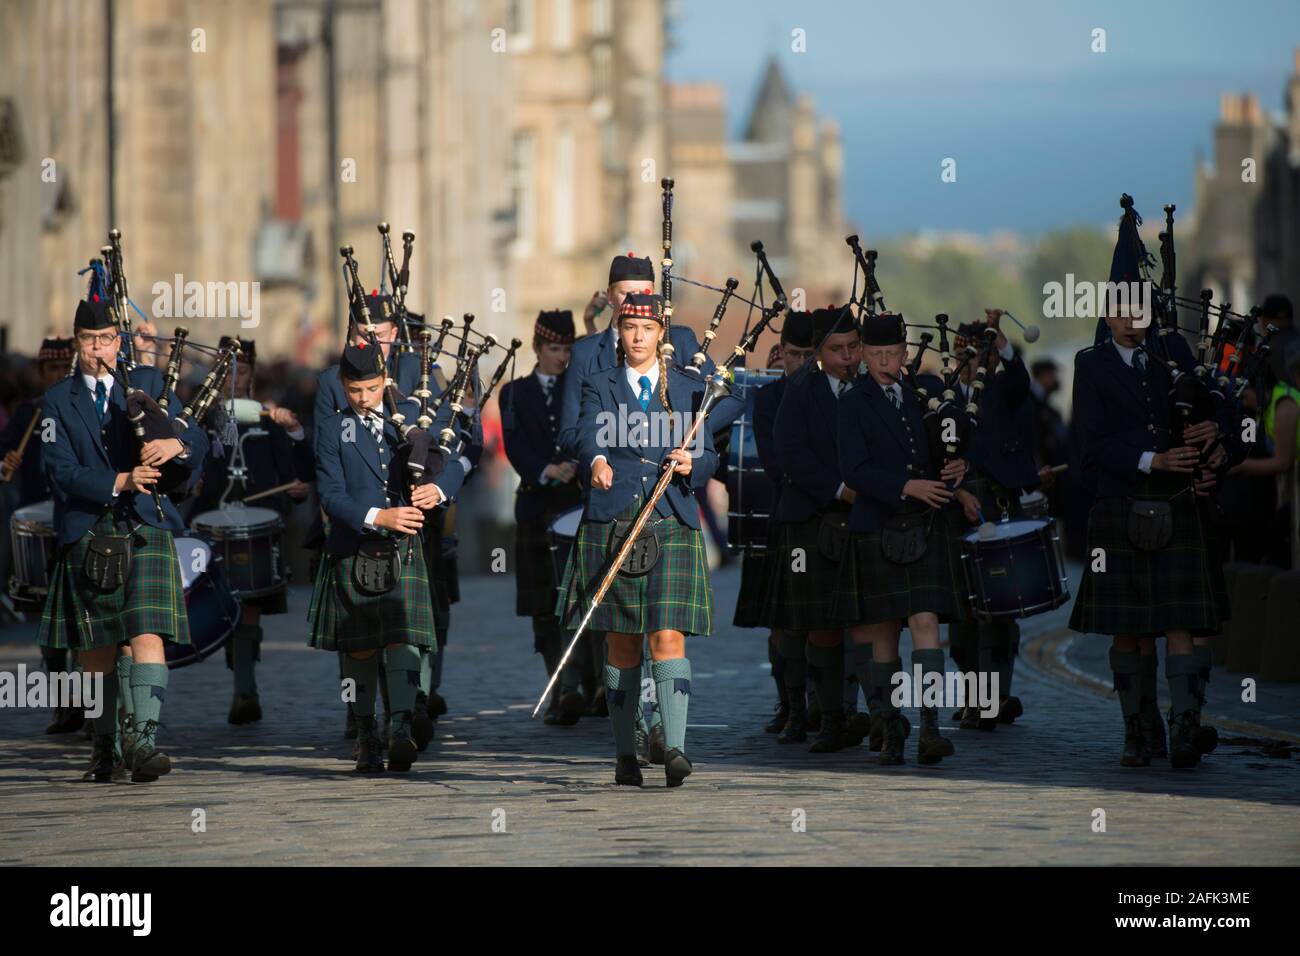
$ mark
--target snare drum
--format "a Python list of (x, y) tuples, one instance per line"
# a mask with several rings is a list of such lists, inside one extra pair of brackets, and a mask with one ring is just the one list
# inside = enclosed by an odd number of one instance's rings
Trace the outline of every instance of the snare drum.
[(759, 388), (780, 377), (781, 369), (743, 369), (736, 369), (732, 390), (734, 395), (744, 399), (744, 414), (731, 424), (727, 463), (726, 484), (729, 499), (727, 539), (728, 549), (734, 553), (746, 550), (762, 551), (766, 546), (774, 492), (772, 482), (763, 470), (759, 460), (752, 426), (755, 397)]
[(11, 522), (11, 536), (13, 560), (13, 572), (9, 584), (9, 593), (21, 610), (38, 610), (43, 604), (49, 587), (50, 577), (57, 551), (57, 539), (53, 522), (53, 500), (45, 500), (14, 510)]
[(1054, 609), (1068, 601), (1070, 596), (1061, 544), (1054, 520), (1023, 519), (987, 525), (962, 537), (963, 562), (972, 606), (977, 617), (985, 620), (1025, 618)]
[(583, 508), (579, 506), (560, 513), (552, 522), (548, 530), (552, 559), (555, 566), (557, 583), (562, 583), (566, 564), (582, 518)]
[(240, 599), (260, 597), (282, 591), (288, 586), (282, 558), (282, 540), (284, 522), (280, 514), (269, 509), (252, 507), (236, 504), (200, 514), (190, 522), (194, 529), (212, 540), (223, 560), (226, 579), (235, 597)]
[(198, 537), (177, 536), (175, 543), (182, 581), (192, 644), (184, 645), (167, 642), (164, 649), (167, 666), (174, 669), (200, 661), (222, 648), (238, 624), (241, 616), (241, 608), (227, 586), (222, 567), (223, 562), (206, 541)]
[(1019, 502), (1024, 518), (1047, 520), (1049, 516), (1049, 503), (1047, 498), (1041, 491), (1034, 490), (1020, 495)]

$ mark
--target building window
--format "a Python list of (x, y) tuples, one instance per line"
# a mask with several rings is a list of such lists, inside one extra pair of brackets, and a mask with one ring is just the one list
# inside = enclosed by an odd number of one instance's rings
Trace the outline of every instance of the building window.
[(552, 43), (554, 48), (558, 50), (567, 50), (572, 46), (573, 38), (572, 0), (552, 0), (552, 10), (553, 14), (552, 27)]
[(512, 187), (515, 224), (515, 252), (521, 254), (531, 251), (535, 224), (535, 185), (534, 138), (531, 133), (518, 133), (514, 138), (512, 154)]
[(612, 31), (612, 13), (610, 0), (592, 0), (592, 22), (591, 27), (593, 35), (597, 37), (608, 37)]
[(524, 51), (529, 49), (533, 46), (534, 26), (534, 5), (533, 0), (512, 0), (508, 3), (507, 26), (510, 48), (515, 51)]
[(554, 206), (554, 243), (556, 251), (563, 253), (571, 251), (575, 243), (574, 197), (575, 163), (575, 144), (573, 131), (563, 128), (559, 133), (556, 142)]

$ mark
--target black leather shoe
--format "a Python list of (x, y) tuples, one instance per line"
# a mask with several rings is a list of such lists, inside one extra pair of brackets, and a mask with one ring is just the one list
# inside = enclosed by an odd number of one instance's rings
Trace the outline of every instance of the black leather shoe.
[(1195, 748), (1202, 755), (1211, 753), (1218, 747), (1219, 739), (1217, 730), (1214, 726), (1203, 725), (1198, 723), (1193, 738)]
[(77, 707), (70, 707), (68, 708), (56, 708), (53, 721), (45, 728), (44, 734), (53, 734), (72, 733), (82, 729), (85, 723), (84, 709)]
[(953, 712), (950, 717), (951, 722), (961, 724), (964, 720), (968, 708), (962, 706)]
[(683, 752), (676, 748), (671, 748), (665, 755), (665, 766), (667, 786), (671, 788), (681, 786), (686, 777), (690, 775), (693, 769), (692, 764)]
[(587, 716), (596, 717), (608, 717), (609, 714), (606, 697), (606, 690), (602, 685), (596, 692), (587, 711)]
[(962, 718), (959, 724), (959, 729), (964, 730), (973, 730), (980, 729), (980, 720), (978, 707), (973, 706), (968, 706), (964, 709)]
[(401, 712), (395, 715), (390, 728), (388, 752), (388, 770), (394, 772), (406, 772), (418, 758), (419, 749), (413, 734), (410, 712)]
[(666, 758), (665, 738), (662, 723), (650, 726), (648, 736), (648, 755), (651, 765), (664, 765)]
[(996, 719), (999, 723), (1006, 724), (1011, 724), (1024, 713), (1023, 705), (1018, 697), (1010, 696), (1000, 702), (999, 712)]
[(823, 713), (820, 706), (814, 705), (808, 708), (807, 717), (807, 727), (808, 731), (815, 734), (820, 732)]
[(885, 766), (900, 765), (904, 764), (903, 749), (905, 737), (901, 715), (897, 714), (882, 718), (882, 746), (880, 751), (879, 764)]
[(378, 734), (377, 721), (374, 716), (356, 718), (357, 728), (356, 773), (381, 773), (385, 770), (382, 751), (382, 743)]
[(772, 719), (764, 727), (764, 732), (771, 734), (779, 733), (784, 727), (788, 719), (790, 711), (788, 703), (780, 703)]
[(115, 758), (113, 734), (95, 734), (93, 741), (92, 757), (89, 769), (83, 774), (82, 781), (99, 783), (112, 782), (114, 778), (115, 768), (119, 766)]
[(1169, 750), (1171, 766), (1176, 769), (1192, 769), (1200, 762), (1200, 754), (1195, 745), (1196, 722), (1194, 710), (1173, 716), (1170, 725)]
[(872, 752), (879, 752), (882, 750), (884, 735), (884, 721), (883, 717), (877, 715), (870, 717), (870, 727), (868, 737), (868, 749)]
[(843, 731), (845, 723), (843, 713), (839, 711), (827, 711), (823, 713), (820, 731), (808, 749), (811, 753), (825, 753), (838, 752), (844, 748)]
[(1135, 714), (1124, 717), (1125, 729), (1124, 749), (1121, 759), (1121, 765), (1127, 767), (1144, 767), (1150, 765), (1150, 756), (1146, 749), (1139, 716)]
[[(922, 708), (921, 713), (921, 728), (918, 740), (917, 760), (919, 764), (934, 764), (940, 762), (943, 757), (950, 756), (955, 752), (954, 744), (940, 734), (937, 709)], [(972, 712), (974, 708), (968, 708), (968, 713)]]
[(643, 784), (643, 776), (637, 760), (635, 756), (624, 755), (617, 757), (615, 773), (615, 785), (641, 787)]
[(228, 722), (233, 725), (240, 725), (252, 722), (259, 721), (262, 717), (262, 711), (258, 694), (246, 695), (236, 694), (232, 700), (231, 706), (228, 715)]
[(347, 704), (347, 712), (344, 736), (346, 739), (357, 740), (357, 723), (355, 714), (351, 703)]
[(435, 720), (448, 712), (448, 706), (445, 699), (435, 691), (429, 695), (428, 711), (431, 718)]
[(434, 737), (435, 729), (435, 723), (429, 715), (426, 703), (417, 699), (411, 718), (411, 735), (419, 752), (423, 752)]
[(776, 741), (780, 744), (790, 744), (804, 742), (807, 738), (807, 717), (806, 712), (799, 710), (792, 710), (785, 726), (779, 734)]
[(152, 747), (146, 746), (135, 750), (131, 778), (132, 782), (151, 782), (168, 773), (171, 768), (169, 759), (166, 754)]
[(869, 734), (873, 725), (872, 719), (867, 713), (856, 712), (846, 722), (843, 733), (843, 740), (845, 748), (859, 747)]
[(1140, 729), (1148, 755), (1152, 758), (1164, 759), (1168, 756), (1164, 721), (1154, 700), (1143, 700), (1138, 713)]

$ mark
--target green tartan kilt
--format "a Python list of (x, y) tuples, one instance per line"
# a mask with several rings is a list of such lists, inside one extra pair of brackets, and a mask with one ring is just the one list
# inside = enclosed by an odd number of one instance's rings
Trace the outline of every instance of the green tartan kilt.
[[(1110, 635), (1159, 635), (1171, 630), (1187, 630), (1201, 634), (1218, 634), (1229, 609), (1222, 570), (1215, 559), (1208, 536), (1207, 513), (1190, 492), (1169, 495), (1170, 487), (1186, 487), (1186, 478), (1154, 476), (1146, 480), (1135, 496), (1166, 499), (1172, 502), (1173, 533), (1169, 545), (1156, 551), (1140, 551), (1130, 544), (1127, 533), (1128, 497), (1098, 498), (1091, 508), (1087, 529), (1087, 552), (1082, 582), (1068, 623), (1073, 631)], [(1105, 572), (1093, 572), (1093, 553), (1099, 548), (1105, 551)]]
[[(73, 544), (64, 546), (54, 565), (51, 581), (37, 636), (40, 646), (86, 650), (121, 644), (140, 634), (157, 634), (170, 643), (191, 644), (191, 639), (179, 563), (172, 533), (143, 523), (136, 528), (131, 569), (124, 584), (113, 592), (103, 593), (86, 582), (81, 570), (90, 538), (89, 534)], [(112, 511), (103, 514), (92, 530), (97, 534), (114, 534)]]
[(767, 549), (746, 549), (742, 555), (741, 580), (733, 621), (734, 626), (742, 628), (757, 628), (764, 627), (764, 591), (768, 573), (768, 557), (770, 553)]
[(431, 646), (435, 640), (433, 608), (423, 549), (413, 535), (400, 547), (402, 569), (398, 584), (384, 595), (365, 595), (356, 590), (352, 572), (356, 556), (323, 553), (308, 611), (310, 646), (326, 650), (350, 652), (379, 649), (391, 644), (407, 644), (423, 647)]
[(769, 628), (793, 631), (825, 630), (836, 629), (843, 625), (832, 614), (832, 597), (839, 566), (824, 556), (819, 548), (819, 532), (822, 519), (820, 513), (802, 522), (774, 524), (769, 546), (761, 619)]
[(548, 530), (550, 522), (548, 518), (516, 523), (514, 566), (516, 589), (516, 615), (528, 617), (554, 614), (557, 597), (557, 583)]
[(900, 620), (904, 623), (910, 615), (927, 612), (938, 614), (942, 620), (951, 620), (957, 609), (952, 572), (947, 519), (944, 513), (933, 515), (928, 531), (926, 554), (918, 560), (906, 565), (895, 564), (886, 559), (881, 551), (879, 531), (852, 534), (833, 587), (833, 615), (841, 626)]
[[(673, 629), (687, 635), (709, 635), (712, 631), (712, 594), (702, 533), (683, 524), (676, 517), (656, 518), (660, 545), (660, 557), (650, 572), (639, 576), (617, 575), (588, 624), (591, 631), (642, 634)], [(564, 627), (577, 628), (612, 559), (609, 544), (613, 522), (581, 521), (554, 608)], [(641, 503), (637, 498), (619, 517), (625, 519), (634, 518)]]

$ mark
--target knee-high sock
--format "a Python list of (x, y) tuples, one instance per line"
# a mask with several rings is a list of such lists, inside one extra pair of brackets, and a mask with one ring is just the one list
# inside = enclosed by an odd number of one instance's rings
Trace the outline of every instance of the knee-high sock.
[(377, 670), (377, 685), (380, 698), (382, 702), (385, 719), (391, 718), (392, 710), (390, 691), (390, 687), (388, 686), (386, 657), (387, 648), (377, 651), (377, 656), (380, 660)]
[(1193, 646), (1193, 653), (1198, 663), (1197, 699), (1198, 709), (1203, 709), (1206, 700), (1207, 688), (1212, 672), (1212, 647), (1208, 644)]
[(893, 704), (893, 675), (902, 670), (902, 663), (901, 658), (890, 661), (880, 662), (872, 661), (870, 666), (873, 686), (877, 689), (880, 702), (880, 713), (883, 718), (897, 717), (900, 709)]
[(641, 668), (639, 664), (629, 668), (619, 668), (606, 664), (603, 670), (607, 701), (617, 756), (636, 756), (635, 719), (636, 713), (640, 708)]
[(406, 644), (385, 648), (384, 658), (391, 712), (395, 716), (402, 714), (409, 715), (414, 706), (416, 694), (419, 689), (420, 667), (420, 653), (418, 647)]
[(678, 658), (653, 662), (651, 667), (661, 711), (666, 748), (684, 751), (687, 719), (691, 688), (691, 668), (688, 658)]
[(1174, 718), (1189, 711), (1196, 712), (1198, 708), (1196, 691), (1199, 680), (1199, 663), (1194, 654), (1168, 654), (1166, 658), (1166, 674), (1171, 697), (1171, 710)]
[(777, 688), (779, 702), (783, 705), (788, 705), (788, 695), (784, 681), (785, 659), (780, 652), (777, 638), (769, 637), (768, 648), (769, 662), (772, 676)]
[(355, 700), (352, 705), (354, 714), (359, 718), (375, 717), (375, 706), (379, 673), (380, 654), (376, 653), (365, 659), (358, 659), (344, 654), (341, 662), (344, 679), (353, 679), (355, 687)]
[(843, 703), (843, 669), (844, 653), (841, 646), (825, 647), (809, 644), (806, 651), (809, 676), (813, 682), (818, 703), (823, 714), (841, 712)]
[[(911, 653), (911, 661), (914, 669), (919, 665), (921, 669), (922, 679), (922, 688), (930, 684), (929, 675), (936, 672), (941, 686), (942, 685), (944, 672), (944, 652), (938, 648), (932, 649), (914, 649)], [(921, 709), (923, 719), (937, 712), (937, 708), (923, 707)]]
[(842, 707), (846, 716), (856, 713), (858, 700), (859, 684), (852, 661), (853, 645), (851, 641), (846, 641), (841, 645), (842, 653)]
[(241, 695), (257, 695), (255, 664), (260, 658), (260, 646), (263, 634), (261, 626), (240, 624), (232, 637), (232, 665), (235, 693)]
[(1008, 697), (1010, 682), (1011, 632), (1006, 622), (998, 621), (980, 622), (979, 631), (979, 670), (989, 674), (989, 681), (996, 673), (999, 700)]
[[(648, 682), (655, 683), (652, 671), (652, 661), (648, 644), (648, 640), (643, 640), (642, 679), (643, 686)], [(649, 727), (654, 727), (660, 725), (662, 721), (661, 709), (657, 691), (650, 701), (649, 716)]]
[(865, 698), (868, 713), (874, 717), (880, 715), (880, 690), (875, 684), (871, 667), (872, 657), (872, 644), (858, 644), (850, 642), (848, 651), (846, 667), (850, 668), (854, 674)]
[(1122, 712), (1125, 717), (1134, 716), (1140, 712), (1140, 679), (1141, 663), (1140, 654), (1136, 651), (1121, 651), (1112, 647), (1109, 656), (1111, 669), (1114, 677), (1114, 688), (1118, 696)]
[(115, 673), (111, 671), (101, 675), (102, 679), (101, 702), (102, 710), (99, 716), (93, 719), (94, 732), (98, 735), (117, 734), (118, 724), (119, 682)]
[(435, 648), (420, 648), (419, 692), (427, 698), (431, 690), (433, 660), (435, 653)]
[(435, 647), (430, 647), (430, 694), (436, 693), (442, 682), (446, 642), (440, 640)]
[(779, 640), (779, 650), (785, 661), (784, 675), (788, 698), (791, 709), (797, 712), (803, 712), (806, 708), (804, 695), (807, 677), (805, 638), (803, 634), (790, 635), (784, 633)]
[(133, 656), (124, 654), (117, 654), (115, 666), (115, 671), (106, 675), (106, 679), (113, 679), (115, 673), (118, 686), (118, 700), (125, 713), (124, 723), (129, 729), (133, 726), (135, 709), (131, 682), (134, 660)]
[(1157, 681), (1159, 661), (1156, 650), (1153, 648), (1151, 653), (1141, 655), (1140, 672), (1140, 707), (1158, 709)]
[(151, 664), (133, 663), (131, 670), (131, 690), (134, 706), (134, 723), (138, 747), (147, 748), (155, 745), (156, 728), (164, 701), (168, 684), (168, 670), (165, 664)]
[[(584, 641), (579, 641), (563, 668), (559, 684), (561, 693), (568, 693), (577, 691), (581, 682), (584, 655), (586, 648)], [(560, 655), (563, 656), (564, 650), (572, 639), (572, 635), (566, 631), (561, 631), (561, 638)]]

